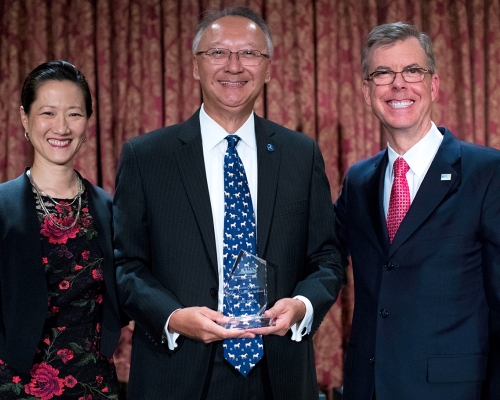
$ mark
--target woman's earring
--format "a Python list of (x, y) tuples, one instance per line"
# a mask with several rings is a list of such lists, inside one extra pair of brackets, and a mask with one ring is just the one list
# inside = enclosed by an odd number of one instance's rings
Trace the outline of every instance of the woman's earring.
[(24, 136), (27, 141), (29, 141), (30, 140), (29, 135), (27, 131), (26, 130)]

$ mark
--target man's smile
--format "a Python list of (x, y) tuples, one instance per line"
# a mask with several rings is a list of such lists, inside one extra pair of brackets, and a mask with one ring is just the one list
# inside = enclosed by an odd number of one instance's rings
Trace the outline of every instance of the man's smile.
[(387, 102), (388, 105), (393, 108), (398, 108), (398, 109), (402, 108), (406, 108), (414, 104), (414, 101), (412, 100), (398, 101), (393, 100)]
[(224, 86), (243, 86), (248, 82), (244, 81), (232, 82), (230, 81), (218, 81)]

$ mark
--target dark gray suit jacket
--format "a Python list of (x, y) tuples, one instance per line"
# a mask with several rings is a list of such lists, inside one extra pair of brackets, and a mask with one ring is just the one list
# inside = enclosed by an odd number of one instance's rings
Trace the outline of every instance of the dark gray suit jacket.
[[(0, 185), (0, 359), (21, 372), (29, 374), (37, 346), (41, 338), (47, 311), (47, 300), (48, 296), (40, 243), (40, 223), (37, 216), (36, 203), (28, 177), (24, 173), (17, 178)], [(101, 343), (101, 353), (107, 357), (112, 357), (119, 340), (121, 326), (117, 300), (113, 259), (111, 223), (112, 202), (110, 194), (83, 179), (89, 198), (89, 211), (94, 220), (99, 245), (104, 254), (103, 270), (106, 287), (104, 302)]]
[[(480, 399), (483, 382), (488, 378), (500, 382), (499, 362), (492, 363), (488, 373), (489, 342), (498, 342), (498, 331), (488, 329), (489, 317), (498, 318), (500, 307), (500, 151), (459, 141), (446, 128), (439, 128), (444, 137), (407, 214), (390, 245), (383, 207), (384, 177), (388, 161), (387, 151), (353, 165), (346, 176), (341, 195), (336, 204), (340, 240), (352, 256), (355, 287), (355, 305), (352, 327), (345, 364), (344, 395), (345, 400), (370, 400), (375, 387), (377, 400), (394, 399), (417, 400)], [(492, 320), (492, 328), (499, 323)]]
[[(209, 193), (206, 178), (198, 111), (186, 122), (155, 131), (127, 142), (123, 148), (114, 201), (115, 251), (120, 299), (125, 311), (136, 321), (130, 381), (130, 394), (132, 399), (200, 399), (204, 380), (211, 366), (210, 357), (212, 346), (184, 337), (175, 352), (169, 352), (161, 342), (163, 327), (170, 314), (180, 307), (205, 306), (217, 310), (218, 278), (215, 239)], [(300, 294), (308, 298), (314, 307), (313, 334), (335, 300), (345, 278), (343, 261), (337, 247), (329, 186), (324, 170), (323, 160), (316, 143), (308, 137), (256, 116), (255, 120), (258, 166), (257, 254), (269, 262), (268, 283), (270, 306), (279, 299)], [(270, 336), (263, 339), (275, 399), (317, 399), (317, 388), (312, 341), (312, 335), (303, 338), (302, 342), (293, 342), (288, 335), (284, 337)], [(274, 152), (267, 151), (267, 144), (274, 145)]]

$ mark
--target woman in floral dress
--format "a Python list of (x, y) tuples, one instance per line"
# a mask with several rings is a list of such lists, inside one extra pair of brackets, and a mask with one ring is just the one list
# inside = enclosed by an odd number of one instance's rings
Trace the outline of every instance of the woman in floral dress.
[(26, 140), (30, 141), (34, 149), (34, 163), (20, 177), (0, 185), (0, 399), (69, 399), (73, 400), (118, 399), (118, 386), (112, 356), (119, 339), (121, 324), (116, 295), (112, 249), (111, 212), (110, 196), (81, 177), (73, 168), (73, 158), (85, 141), (87, 124), (92, 112), (90, 91), (84, 76), (72, 65), (63, 61), (52, 61), (38, 66), (27, 76), (22, 89), (20, 113)]

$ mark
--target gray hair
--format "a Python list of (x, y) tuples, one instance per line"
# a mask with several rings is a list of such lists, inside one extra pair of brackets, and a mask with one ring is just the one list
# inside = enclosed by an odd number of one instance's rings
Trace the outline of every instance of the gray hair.
[(371, 50), (378, 47), (393, 44), (400, 41), (415, 37), (418, 40), (426, 55), (429, 69), (431, 73), (435, 73), (436, 68), (434, 55), (432, 49), (432, 44), (428, 35), (419, 31), (415, 26), (407, 23), (399, 22), (383, 24), (374, 28), (369, 34), (364, 47), (361, 58), (361, 64), (363, 79), (367, 79), (369, 74), (368, 67), (368, 56)]
[(265, 35), (267, 47), (268, 47), (269, 55), (272, 59), (274, 49), (272, 41), (270, 28), (263, 18), (257, 13), (245, 6), (234, 5), (225, 8), (219, 11), (214, 10), (206, 12), (197, 27), (197, 31), (193, 42), (192, 49), (193, 55), (196, 53), (199, 43), (204, 32), (212, 23), (221, 18), (227, 16), (238, 16), (246, 18), (257, 24), (261, 29)]

